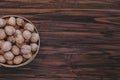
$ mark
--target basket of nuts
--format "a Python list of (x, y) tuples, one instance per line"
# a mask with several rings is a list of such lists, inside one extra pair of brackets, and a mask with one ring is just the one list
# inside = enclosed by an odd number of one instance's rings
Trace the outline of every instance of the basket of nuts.
[(8, 16), (4, 16), (0, 18), (0, 66), (9, 67), (17, 67), (25, 65), (29, 63), (34, 59), (38, 52), (40, 45), (40, 39), (39, 34), (36, 27), (35, 26), (32, 22), (25, 18), (20, 16), (14, 15), (6, 15)]

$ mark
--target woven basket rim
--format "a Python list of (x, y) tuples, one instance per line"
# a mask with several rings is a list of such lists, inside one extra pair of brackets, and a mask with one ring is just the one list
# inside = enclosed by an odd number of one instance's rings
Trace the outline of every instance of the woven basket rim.
[[(37, 52), (36, 50), (36, 54), (35, 52), (32, 57), (26, 61), (20, 64), (16, 65), (9, 65), (1, 63), (0, 62), (0, 66), (7, 67), (11, 67), (11, 68), (23, 66), (29, 64), (32, 60), (33, 62), (33, 60), (36, 56), (37, 55), (40, 48), (40, 34), (39, 36), (38, 47)], [(16, 15), (7, 15), (0, 17), (1, 18), (14, 17), (21, 18), (32, 24), (35, 28), (35, 31), (39, 34), (39, 33), (36, 27), (31, 21), (24, 17)]]

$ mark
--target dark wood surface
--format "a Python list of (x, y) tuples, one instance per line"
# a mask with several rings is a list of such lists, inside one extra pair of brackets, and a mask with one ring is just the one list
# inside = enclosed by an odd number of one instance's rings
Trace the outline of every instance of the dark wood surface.
[(17, 68), (7, 68), (1, 67), (0, 70), (0, 80), (120, 80), (120, 0), (0, 0), (0, 16), (9, 15), (18, 15), (23, 16), (27, 18), (33, 22), (37, 27), (38, 30), (41, 38), (41, 47), (37, 56), (31, 63), (25, 66)]

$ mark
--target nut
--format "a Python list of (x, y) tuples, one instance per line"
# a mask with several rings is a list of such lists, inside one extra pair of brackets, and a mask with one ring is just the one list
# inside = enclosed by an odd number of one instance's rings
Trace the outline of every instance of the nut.
[(8, 20), (8, 24), (14, 26), (16, 25), (16, 21), (14, 17), (10, 17)]
[(12, 44), (8, 41), (6, 41), (2, 43), (1, 49), (4, 51), (8, 51), (12, 48)]
[(15, 36), (20, 35), (22, 35), (22, 32), (20, 30), (16, 30), (15, 32)]
[(11, 26), (6, 26), (5, 29), (6, 34), (9, 35), (13, 35), (15, 32), (15, 28)]
[(0, 27), (4, 27), (6, 25), (6, 21), (4, 19), (0, 18)]
[(36, 33), (32, 33), (31, 42), (37, 42), (39, 39), (39, 35)]
[(38, 45), (36, 43), (32, 43), (33, 44), (30, 44), (32, 52), (33, 51), (37, 51)]
[(9, 36), (7, 39), (7, 41), (12, 42), (10, 43), (15, 43), (15, 39), (14, 36)]
[(12, 51), (13, 54), (15, 55), (19, 55), (20, 54), (20, 50), (17, 46), (13, 46)]
[(5, 59), (8, 60), (12, 60), (14, 57), (13, 53), (9, 51), (10, 52), (6, 52), (4, 55)]
[(26, 29), (23, 33), (23, 37), (28, 40), (31, 38), (31, 32), (27, 30)]
[(23, 57), (21, 56), (16, 56), (13, 61), (14, 64), (19, 64), (23, 62)]
[(20, 18), (15, 19), (17, 20), (17, 25), (19, 26), (23, 26), (24, 22), (24, 20)]
[(16, 39), (15, 37), (16, 43), (21, 44), (24, 42), (24, 39), (22, 35), (17, 35)]
[(13, 63), (13, 61), (11, 60), (6, 62), (8, 63), (6, 64), (12, 65)]
[(6, 62), (5, 58), (1, 55), (0, 56), (0, 63), (5, 63)]
[(21, 43), (23, 44), (16, 43), (16, 45), (19, 49), (20, 48), (27, 43)]
[(32, 32), (34, 31), (34, 26), (32, 24), (28, 23), (25, 24), (25, 29), (26, 29)]
[(2, 29), (0, 29), (0, 39), (4, 39), (6, 36), (5, 31)]
[(4, 40), (0, 40), (0, 49), (2, 46), (2, 42), (3, 44)]
[(3, 55), (4, 53), (4, 51), (0, 49), (0, 55)]
[(23, 54), (23, 57), (27, 59), (31, 58), (32, 57), (32, 53), (27, 53), (29, 54)]
[(27, 54), (31, 52), (31, 47), (28, 45), (24, 45), (21, 47), (21, 51), (23, 54)]

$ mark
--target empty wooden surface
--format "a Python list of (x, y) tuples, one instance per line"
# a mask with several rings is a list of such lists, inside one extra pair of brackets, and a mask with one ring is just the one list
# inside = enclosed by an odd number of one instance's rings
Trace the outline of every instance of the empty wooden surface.
[(37, 56), (34, 61), (33, 61), (29, 64), (25, 66), (17, 68), (7, 68), (1, 67), (0, 70), (0, 80), (120, 80), (120, 0), (1, 0), (0, 3), (0, 16), (9, 15), (19, 15), (27, 18), (33, 22), (36, 26), (39, 32), (41, 39), (41, 47)]

